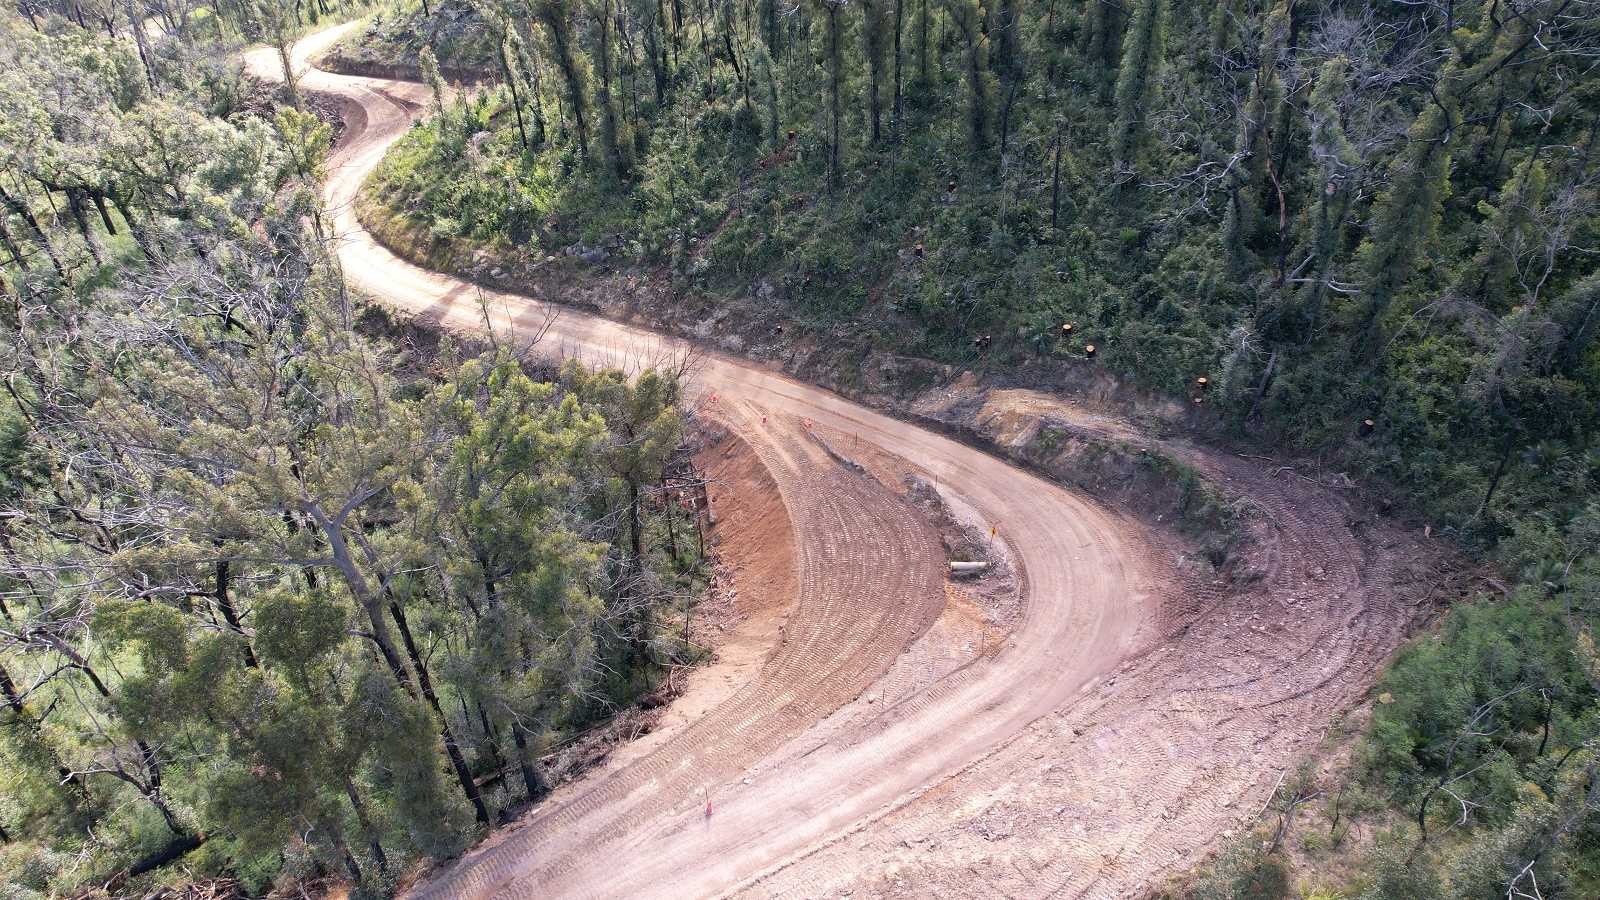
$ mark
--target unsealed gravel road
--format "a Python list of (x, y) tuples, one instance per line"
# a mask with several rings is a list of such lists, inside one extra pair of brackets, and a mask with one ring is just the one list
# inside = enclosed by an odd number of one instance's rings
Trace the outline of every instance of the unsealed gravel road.
[[(1321, 643), (1379, 636), (1367, 652), (1296, 668), (1306, 649), (1285, 638), (1282, 653), (1253, 639), (1231, 660), (1235, 639), (1215, 629), (1176, 627), (1160, 613), (1180, 580), (1141, 525), (989, 455), (737, 358), (703, 353), (692, 388), (702, 410), (748, 440), (775, 478), (796, 535), (799, 593), (780, 645), (751, 682), (648, 756), (567, 789), (486, 845), (416, 887), (415, 897), (696, 897), (739, 891), (804, 895), (843, 892), (986, 895), (1002, 885), (1007, 893), (1126, 894), (1163, 869), (1190, 863), (1236, 815), (1240, 798), (1263, 795), (1259, 754), (1245, 766), (1206, 759), (1207, 742), (1253, 745), (1252, 720), (1269, 724), (1278, 738), (1318, 727), (1353, 688), (1318, 692), (1336, 674), (1358, 687), (1399, 634), (1389, 618), (1375, 625), (1335, 604), (1316, 612)], [(548, 329), (542, 346), (598, 364), (634, 365), (682, 357), (692, 349), (677, 339), (520, 296), (489, 291), (406, 263), (375, 243), (354, 215), (354, 199), (364, 179), (427, 106), (427, 91), (414, 83), (334, 75), (306, 65), (352, 27), (347, 24), (304, 39), (293, 50), (301, 88), (345, 100), (346, 128), (331, 161), (326, 193), (349, 281), (389, 305), (463, 331), (483, 329), (485, 307), (500, 335), (527, 336)], [(912, 462), (997, 528), (1021, 571), (1026, 611), (1001, 648), (850, 729), (772, 768), (761, 765), (825, 717), (857, 699), (932, 622), (943, 606), (943, 560), (936, 535), (893, 492), (823, 450), (812, 428), (866, 442)], [(1091, 785), (1129, 826), (1098, 839), (1082, 825), (1011, 816), (1062, 840), (1034, 842), (1031, 857), (994, 874), (954, 853), (893, 863), (900, 874), (888, 882), (886, 829), (896, 829), (893, 853), (1006, 802), (1023, 810), (1065, 810), (1048, 795), (1051, 783), (1067, 791)], [(1074, 782), (1040, 777), (1007, 795), (1024, 769), (1055, 753)], [(249, 53), (249, 69), (265, 79), (280, 77), (272, 50)], [(1221, 635), (1195, 653), (1203, 672), (1181, 662), (1186, 635)], [(1273, 687), (1269, 714), (1251, 716), (1250, 684)], [(1085, 738), (1079, 711), (1092, 708), (1111, 741)], [(1236, 670), (1275, 664), (1288, 674), (1261, 682)], [(1210, 696), (1226, 671), (1246, 697)], [(1169, 795), (1192, 795), (1199, 778), (1205, 785), (1205, 802), (1177, 807)], [(1281, 563), (1288, 583), (1311, 562), (1290, 554)], [(1088, 795), (1069, 814), (1098, 815)], [(988, 860), (994, 845), (981, 843), (968, 852)], [(1202, 708), (1227, 711), (1224, 730)], [(1301, 742), (1272, 744), (1280, 760)], [(1137, 751), (1130, 771), (1118, 745)], [(1172, 640), (1153, 658), (1142, 652)]]

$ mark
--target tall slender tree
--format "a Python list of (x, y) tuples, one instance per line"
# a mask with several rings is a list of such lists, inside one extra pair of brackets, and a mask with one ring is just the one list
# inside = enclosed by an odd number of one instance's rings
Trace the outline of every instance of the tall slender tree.
[(883, 135), (881, 124), (883, 113), (882, 89), (885, 81), (886, 57), (891, 41), (888, 0), (861, 0), (863, 49), (867, 70), (867, 118), (869, 127), (868, 140), (874, 146), (882, 143)]
[(1159, 75), (1165, 40), (1165, 0), (1137, 0), (1128, 24), (1123, 41), (1121, 63), (1117, 71), (1114, 95), (1115, 109), (1111, 132), (1112, 153), (1115, 165), (1124, 178), (1134, 168), (1136, 154), (1144, 138), (1145, 121), (1156, 101)]
[(572, 115), (574, 132), (579, 144), (580, 153), (586, 160), (589, 156), (590, 140), (590, 117), (588, 65), (576, 43), (576, 37), (572, 25), (572, 0), (525, 0), (531, 5), (534, 18), (540, 23), (550, 46), (555, 66), (561, 73)]

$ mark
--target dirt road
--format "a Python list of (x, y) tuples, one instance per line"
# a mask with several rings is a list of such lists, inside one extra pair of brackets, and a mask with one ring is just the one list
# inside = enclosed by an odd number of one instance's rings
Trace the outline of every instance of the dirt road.
[[(1361, 684), (1398, 634), (1397, 615), (1378, 621), (1353, 596), (1372, 589), (1355, 574), (1351, 545), (1320, 537), (1306, 552), (1288, 542), (1258, 599), (1241, 598), (1242, 610), (1300, 583), (1310, 569), (1337, 571), (1340, 591), (1296, 613), (1316, 616), (1315, 643), (1239, 639), (1210, 615), (1224, 599), (1184, 591), (1190, 577), (1141, 525), (989, 455), (744, 361), (712, 354), (700, 360), (693, 384), (702, 412), (738, 432), (770, 469), (795, 532), (797, 596), (780, 644), (750, 682), (650, 754), (558, 793), (504, 835), (417, 887), (416, 896), (689, 897), (738, 892), (808, 896), (865, 888), (872, 893), (1121, 895), (1173, 866), (1191, 863), (1266, 785), (1259, 782)], [(426, 92), (415, 84), (333, 75), (305, 66), (351, 27), (343, 25), (301, 41), (294, 51), (302, 88), (347, 100), (347, 128), (331, 163), (326, 190), (348, 279), (388, 304), (462, 330), (484, 327), (483, 298), (499, 333), (524, 336), (544, 328), (553, 310), (526, 297), (489, 292), (403, 262), (376, 244), (355, 219), (353, 199), (364, 179), (425, 106)], [(914, 463), (944, 492), (996, 529), (1021, 577), (1026, 604), (1002, 647), (901, 699), (867, 708), (864, 693), (931, 625), (945, 604), (943, 556), (934, 533), (894, 492), (826, 450), (816, 432), (843, 436)], [(681, 341), (570, 310), (559, 311), (543, 345), (597, 364), (638, 365), (689, 353)], [(934, 858), (912, 844), (983, 819), (997, 809), (1034, 810), (1017, 846), (997, 848), (992, 835)], [(262, 78), (278, 77), (271, 51), (255, 51), (246, 61)], [(1284, 522), (1284, 530), (1345, 526), (1330, 520)], [(848, 713), (852, 727), (817, 730), (818, 722)], [(1174, 619), (1173, 608), (1201, 618), (1197, 628)], [(1382, 633), (1366, 651), (1352, 650), (1372, 629)], [(1197, 798), (1177, 810), (1178, 793)], [(1337, 675), (1344, 687), (1321, 690)]]

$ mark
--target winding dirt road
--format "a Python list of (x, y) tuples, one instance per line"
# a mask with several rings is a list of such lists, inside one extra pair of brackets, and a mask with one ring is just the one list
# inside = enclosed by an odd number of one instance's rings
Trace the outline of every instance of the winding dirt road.
[[(774, 477), (795, 534), (797, 595), (780, 644), (748, 683), (648, 755), (563, 790), (502, 836), (416, 888), (416, 897), (693, 897), (737, 892), (810, 896), (863, 888), (869, 893), (1125, 895), (1173, 866), (1190, 864), (1264, 787), (1259, 772), (1300, 750), (1307, 734), (1351, 697), (1398, 636), (1400, 615), (1377, 616), (1350, 599), (1380, 592), (1357, 575), (1357, 549), (1341, 544), (1302, 553), (1290, 542), (1258, 598), (1239, 598), (1239, 617), (1261, 611), (1278, 580), (1299, 592), (1311, 567), (1337, 573), (1340, 589), (1305, 640), (1238, 640), (1217, 616), (1178, 625), (1168, 609), (1215, 610), (1222, 598), (1173, 600), (1186, 576), (1140, 524), (982, 452), (736, 358), (705, 356), (694, 379), (701, 410), (746, 440)], [(306, 65), (353, 27), (347, 24), (302, 40), (293, 51), (301, 88), (347, 100), (347, 127), (332, 160), (326, 190), (348, 279), (383, 302), (463, 331), (483, 328), (482, 293), (501, 335), (537, 334), (555, 311), (527, 297), (489, 292), (402, 261), (375, 243), (355, 218), (353, 201), (362, 182), (425, 106), (425, 91), (416, 84), (329, 74)], [(1001, 646), (897, 700), (868, 707), (863, 696), (931, 626), (945, 607), (944, 558), (936, 533), (895, 491), (829, 452), (817, 435), (837, 434), (913, 463), (946, 495), (998, 530), (1022, 580), (1023, 612)], [(689, 353), (682, 341), (563, 308), (544, 341), (594, 364), (635, 364)], [(953, 849), (995, 810), (1023, 810), (1044, 840), (1017, 853), (986, 831), (974, 848), (931, 856), (916, 847), (931, 838)], [(273, 52), (259, 49), (246, 62), (263, 79), (280, 77)], [(1198, 675), (1183, 643), (1208, 637)], [(1285, 530), (1345, 527), (1334, 514), (1326, 521), (1285, 523)], [(849, 713), (850, 728), (818, 728)], [(1298, 515), (1293, 496), (1279, 504), (1284, 516)]]

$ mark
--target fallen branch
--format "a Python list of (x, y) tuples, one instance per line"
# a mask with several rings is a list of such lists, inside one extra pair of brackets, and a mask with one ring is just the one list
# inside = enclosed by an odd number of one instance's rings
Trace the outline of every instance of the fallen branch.
[(1287, 769), (1280, 771), (1280, 775), (1272, 791), (1269, 795), (1262, 808), (1256, 815), (1257, 818), (1265, 814), (1280, 788), (1287, 773)]

